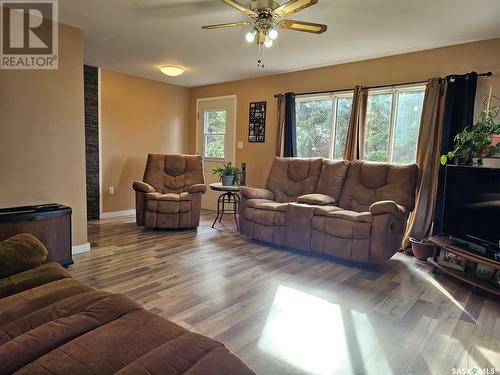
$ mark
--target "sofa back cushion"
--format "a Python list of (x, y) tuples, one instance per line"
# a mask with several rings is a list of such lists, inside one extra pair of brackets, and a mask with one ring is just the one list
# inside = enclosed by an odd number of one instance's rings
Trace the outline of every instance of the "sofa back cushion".
[(197, 184), (203, 184), (204, 182), (202, 157), (198, 155), (189, 155), (171, 154), (167, 155), (149, 154), (144, 175), (143, 181), (153, 186), (157, 192), (163, 193), (178, 193), (185, 192), (191, 186)]
[(392, 200), (405, 207), (410, 211), (414, 210), (416, 184), (418, 176), (418, 168), (416, 164), (398, 165), (386, 163), (379, 163), (363, 161), (353, 161), (350, 165), (344, 185), (340, 197), (339, 206), (345, 209), (359, 212), (368, 211), (370, 205), (377, 201), (386, 200)]
[(343, 185), (346, 177), (350, 162), (346, 160), (329, 160), (325, 159), (323, 162), (320, 176), (317, 189), (317, 193), (326, 195), (330, 196), (335, 199), (336, 202), (338, 202)]
[(282, 202), (291, 202), (296, 201), (296, 198), (302, 195), (315, 193), (317, 188), (320, 172), (324, 160), (320, 158), (300, 159), (302, 158), (286, 158), (276, 157), (273, 162), (269, 175), (266, 182), (266, 188), (274, 193), (275, 201)]

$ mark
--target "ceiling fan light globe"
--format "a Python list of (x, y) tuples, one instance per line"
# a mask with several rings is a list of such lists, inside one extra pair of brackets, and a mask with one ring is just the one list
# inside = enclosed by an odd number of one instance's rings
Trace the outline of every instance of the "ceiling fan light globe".
[(268, 48), (272, 47), (273, 43), (273, 40), (269, 39), (271, 38), (266, 38), (265, 42), (264, 40), (264, 45), (267, 49)]
[(276, 40), (278, 37), (278, 31), (274, 28), (269, 31), (268, 35), (271, 40)]
[(249, 43), (253, 43), (255, 39), (255, 32), (248, 32), (245, 37), (246, 41)]

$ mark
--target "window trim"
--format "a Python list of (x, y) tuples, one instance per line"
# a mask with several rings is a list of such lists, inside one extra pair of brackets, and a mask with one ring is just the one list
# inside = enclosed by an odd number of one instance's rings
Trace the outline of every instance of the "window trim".
[[(202, 146), (203, 156), (204, 160), (213, 161), (222, 161), (226, 160), (227, 150), (227, 110), (223, 108), (213, 108), (203, 112), (203, 138), (202, 142), (203, 142)], [(225, 130), (226, 130), (224, 134), (218, 133), (206, 133), (206, 126), (207, 116), (209, 112), (225, 112), (226, 116)], [(224, 136), (224, 155), (222, 158), (212, 157), (207, 157), (206, 152), (207, 136)]]
[[(399, 94), (402, 93), (421, 91), (425, 92), (426, 87), (425, 84), (417, 83), (417, 84), (390, 86), (373, 89), (368, 89), (367, 95), (368, 99), (370, 95), (388, 94), (392, 94), (390, 127), (389, 130), (387, 152), (387, 163), (393, 163), (394, 150), (396, 130), (397, 120), (397, 113)], [(366, 123), (365, 125), (365, 143), (362, 148), (362, 158), (364, 161), (366, 140)]]

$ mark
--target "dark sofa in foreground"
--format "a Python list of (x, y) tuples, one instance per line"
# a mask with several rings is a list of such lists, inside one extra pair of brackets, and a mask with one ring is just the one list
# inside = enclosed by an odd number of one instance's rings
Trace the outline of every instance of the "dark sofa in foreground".
[(175, 324), (145, 310), (138, 304), (123, 295), (100, 291), (71, 278), (70, 274), (57, 263), (44, 264), (48, 251), (39, 240), (30, 235), (21, 234), (0, 243), (0, 374), (58, 375), (75, 374), (145, 374), (149, 375), (182, 374), (196, 375), (207, 374), (254, 374), (247, 366), (221, 343), (206, 337), (190, 332)]

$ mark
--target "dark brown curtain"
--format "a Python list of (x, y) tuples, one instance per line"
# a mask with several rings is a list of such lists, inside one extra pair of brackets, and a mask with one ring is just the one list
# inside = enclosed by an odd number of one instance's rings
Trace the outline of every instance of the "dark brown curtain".
[(366, 112), (368, 94), (368, 90), (363, 88), (362, 86), (355, 86), (353, 90), (353, 100), (352, 107), (344, 153), (344, 160), (354, 160), (363, 158), (365, 132)]
[(296, 116), (295, 93), (289, 92), (283, 95), (278, 95), (277, 100), (277, 114), (278, 130), (276, 146), (276, 155), (286, 157), (297, 157), (296, 124)]
[[(443, 132), (441, 148), (441, 154), (445, 154), (454, 148), (454, 138), (459, 133), (467, 126), (471, 126), (473, 123), (474, 110), (478, 76), (476, 72), (472, 72), (464, 75), (453, 75), (445, 77), (447, 86), (445, 103)], [(435, 208), (433, 234), (442, 234), (443, 230), (444, 197), (446, 168), (440, 165), (438, 189)]]
[(427, 237), (431, 234), (438, 183), (442, 137), (443, 133), (446, 90), (446, 81), (440, 78), (432, 78), (427, 82), (422, 112), (419, 136), (417, 146), (417, 150), (416, 161), (420, 170), (417, 185), (415, 210), (411, 213), (409, 220), (406, 233), (403, 242), (403, 249), (408, 247), (410, 236), (419, 239)]
[(275, 155), (280, 157), (284, 156), (284, 138), (285, 116), (285, 109), (286, 105), (285, 100), (285, 95), (279, 94), (277, 97), (277, 134), (275, 151)]

